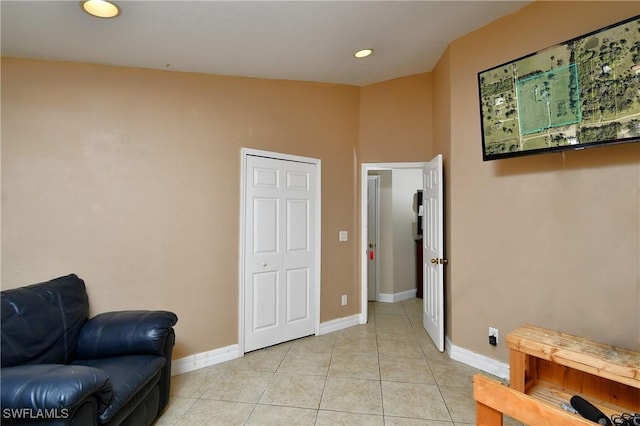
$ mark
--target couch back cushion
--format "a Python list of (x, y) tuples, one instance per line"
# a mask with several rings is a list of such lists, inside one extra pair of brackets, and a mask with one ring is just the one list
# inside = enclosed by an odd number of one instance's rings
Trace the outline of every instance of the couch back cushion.
[(88, 317), (89, 304), (84, 281), (74, 274), (41, 283), (0, 292), (1, 322), (1, 367), (7, 367), (25, 364), (67, 364), (73, 360), (80, 329)]

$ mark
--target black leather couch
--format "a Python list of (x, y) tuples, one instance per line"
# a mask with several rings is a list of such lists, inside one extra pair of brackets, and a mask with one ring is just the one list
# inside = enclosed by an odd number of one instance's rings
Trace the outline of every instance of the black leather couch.
[(171, 370), (171, 355), (175, 339), (173, 327), (178, 320), (174, 313), (163, 311), (127, 311), (103, 313), (88, 319), (89, 304), (84, 281), (73, 274), (46, 282), (0, 292), (1, 316), (0, 423), (4, 425), (14, 424), (91, 426), (96, 425), (150, 425), (166, 406), (169, 398)]

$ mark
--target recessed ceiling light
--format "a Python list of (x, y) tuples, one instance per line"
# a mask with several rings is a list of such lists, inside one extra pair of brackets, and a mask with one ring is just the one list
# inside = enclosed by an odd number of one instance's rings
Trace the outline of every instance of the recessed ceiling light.
[(109, 1), (103, 0), (88, 0), (80, 2), (84, 11), (93, 16), (101, 18), (111, 18), (115, 17), (119, 15), (120, 11), (117, 5)]
[(373, 52), (373, 50), (368, 48), (367, 49), (363, 49), (356, 52), (355, 52), (354, 56), (357, 58), (364, 58), (372, 54)]

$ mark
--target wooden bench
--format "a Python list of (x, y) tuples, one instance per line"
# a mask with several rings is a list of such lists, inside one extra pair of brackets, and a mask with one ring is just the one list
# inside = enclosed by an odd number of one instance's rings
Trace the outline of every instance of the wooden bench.
[(596, 406), (609, 417), (613, 414), (640, 412), (640, 353), (595, 342), (579, 337), (526, 324), (507, 335), (507, 346), (510, 351), (510, 388), (480, 376), (475, 376), (474, 393), (477, 403), (477, 423), (487, 425), (502, 425), (502, 412), (528, 424), (584, 424), (585, 420), (578, 415), (568, 413), (560, 408), (561, 403), (569, 405), (570, 396), (580, 395)]
[(503, 413), (531, 426), (567, 425), (578, 426), (594, 426), (594, 423), (550, 405), (542, 403), (535, 398), (505, 386), (500, 382), (477, 373), (474, 377), (474, 397), (476, 401), (476, 425), (481, 426), (503, 425)]

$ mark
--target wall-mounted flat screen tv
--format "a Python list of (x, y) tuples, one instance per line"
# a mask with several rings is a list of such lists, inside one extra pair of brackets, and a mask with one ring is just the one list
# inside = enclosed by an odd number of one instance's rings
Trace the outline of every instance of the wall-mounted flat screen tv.
[(483, 161), (555, 151), (582, 149), (589, 147), (640, 141), (640, 15), (490, 69), (478, 73), (481, 114)]

